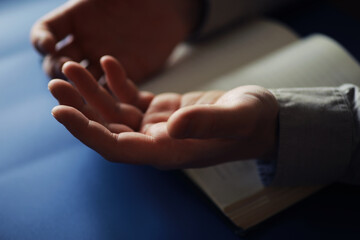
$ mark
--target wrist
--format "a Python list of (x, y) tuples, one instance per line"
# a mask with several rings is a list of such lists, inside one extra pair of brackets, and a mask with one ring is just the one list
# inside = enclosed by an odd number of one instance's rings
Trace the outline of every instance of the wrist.
[(203, 2), (205, 2), (202, 0), (174, 0), (174, 5), (175, 7), (178, 11), (180, 17), (184, 24), (186, 31), (186, 37), (188, 37), (194, 32), (195, 32), (201, 21), (202, 14), (204, 6)]

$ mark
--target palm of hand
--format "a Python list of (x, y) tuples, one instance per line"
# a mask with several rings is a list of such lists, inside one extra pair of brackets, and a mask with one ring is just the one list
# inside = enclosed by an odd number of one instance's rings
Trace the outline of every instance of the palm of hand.
[[(255, 93), (260, 89), (250, 87), (238, 88), (226, 93), (217, 91), (209, 92), (195, 92), (182, 95), (170, 93), (162, 94), (155, 97), (148, 93), (138, 92), (134, 85), (126, 78), (120, 65), (113, 58), (107, 57), (102, 59), (102, 66), (107, 76), (108, 83), (117, 99), (110, 95), (107, 91), (100, 87), (87, 71), (78, 64), (73, 63), (64, 65), (64, 73), (76, 84), (77, 90), (65, 81), (52, 81), (49, 88), (60, 103), (71, 107), (58, 107), (53, 112), (56, 118), (67, 127), (70, 132), (86, 144), (97, 151), (107, 159), (118, 162), (149, 164), (162, 168), (202, 167), (236, 159), (242, 159), (267, 153), (273, 144), (274, 138), (276, 115), (272, 108), (265, 111), (261, 100)], [(270, 120), (259, 126), (259, 120), (265, 117)], [(83, 102), (80, 97), (84, 97), (87, 103)]]

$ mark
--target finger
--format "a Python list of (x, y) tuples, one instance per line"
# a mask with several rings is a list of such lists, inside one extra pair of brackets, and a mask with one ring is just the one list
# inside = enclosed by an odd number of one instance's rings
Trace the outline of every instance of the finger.
[(197, 101), (206, 93), (198, 91), (197, 91), (195, 92), (191, 92), (187, 93), (182, 96), (181, 105), (181, 107), (191, 106), (197, 104)]
[(146, 112), (150, 104), (154, 98), (155, 97), (153, 93), (145, 91), (141, 91), (139, 94), (139, 101), (137, 105), (139, 109), (140, 109), (144, 112)]
[(88, 66), (87, 64), (86, 68), (96, 80), (98, 83), (100, 79), (103, 75), (104, 74), (99, 63), (98, 62), (100, 61), (92, 61), (88, 60)]
[(81, 51), (74, 42), (72, 42), (62, 48), (54, 54), (50, 55), (47, 55), (44, 59), (43, 64), (43, 68), (44, 70), (50, 77), (55, 78), (64, 78), (64, 74), (62, 72), (62, 67), (64, 63), (68, 61), (72, 61), (79, 62), (84, 59), (83, 55)]
[[(190, 93), (190, 94), (191, 95), (186, 97), (190, 99), (184, 99), (184, 101), (185, 103), (185, 100), (190, 101), (194, 101), (196, 98), (196, 105), (205, 104), (212, 104), (216, 102), (224, 93), (223, 91), (205, 91), (207, 92), (203, 92), (202, 94), (199, 92)], [(201, 97), (197, 98), (196, 94), (197, 96), (198, 93), (200, 96)]]
[(116, 96), (122, 102), (130, 104), (137, 104), (139, 99), (139, 92), (137, 88), (133, 82), (127, 79), (124, 68), (122, 66), (116, 59), (110, 56), (105, 56), (100, 59), (101, 64), (106, 76), (106, 80), (110, 89)]
[(120, 105), (103, 87), (99, 85), (89, 72), (79, 64), (74, 62), (68, 62), (63, 65), (63, 72), (70, 80), (74, 82), (78, 90), (88, 103), (102, 115), (107, 122), (123, 123), (134, 129), (137, 129), (139, 125), (142, 118), (142, 114), (140, 110), (125, 104)]
[(155, 124), (161, 122), (166, 122), (169, 118), (175, 111), (179, 109), (180, 102), (181, 98), (181, 95), (174, 93), (163, 93), (165, 94), (160, 94), (156, 96), (147, 110), (142, 121), (143, 128), (142, 131), (146, 131), (143, 129), (146, 129), (148, 124)]
[(71, 33), (71, 28), (70, 9), (73, 4), (73, 1), (69, 1), (62, 6), (58, 8), (46, 15), (42, 18), (36, 22), (32, 28), (30, 36), (32, 44), (40, 53), (44, 54), (50, 54), (55, 52), (55, 47), (57, 42), (61, 40)]
[(69, 82), (62, 80), (58, 79), (54, 79), (49, 82), (48, 87), (53, 96), (57, 99), (60, 105), (64, 105), (73, 107), (77, 109), (90, 119), (96, 121), (100, 123), (105, 124), (105, 121), (95, 112), (93, 110), (90, 106), (85, 103), (80, 94)]
[(117, 124), (111, 123), (106, 126), (108, 130), (109, 129), (112, 133), (116, 133), (118, 134), (124, 132), (135, 132), (132, 129), (125, 125), (121, 124)]
[(58, 40), (47, 26), (42, 22), (37, 22), (33, 27), (31, 31), (31, 40), (32, 44), (36, 49), (37, 51), (43, 55), (50, 54), (55, 52), (55, 47)]
[(150, 103), (154, 97), (154, 94), (147, 92), (140, 92), (132, 81), (127, 78), (125, 71), (121, 64), (113, 57), (109, 56), (103, 56), (100, 61), (101, 61), (101, 66), (105, 73), (107, 83), (110, 89), (121, 102), (127, 103), (139, 107), (142, 111), (146, 111)]
[(51, 80), (48, 84), (48, 87), (53, 96), (57, 99), (60, 105), (64, 105), (71, 106), (77, 109), (81, 109), (84, 105), (85, 103), (79, 93), (70, 83), (63, 80), (57, 79), (53, 79), (55, 80)]
[(68, 62), (63, 65), (63, 71), (66, 76), (75, 84), (78, 90), (88, 103), (101, 113), (109, 122), (113, 122), (119, 116), (117, 116), (120, 110), (115, 99), (106, 91), (101, 87), (89, 72), (79, 64), (74, 62)]
[(169, 118), (167, 128), (168, 126), (169, 136), (176, 138), (240, 138), (247, 135), (247, 132), (253, 130), (249, 128), (249, 122), (255, 121), (254, 119), (250, 119), (255, 115), (251, 114), (251, 110), (245, 106), (233, 107), (226, 107), (214, 105), (196, 105), (194, 106), (189, 106), (181, 109), (176, 112)]
[(116, 139), (115, 135), (102, 125), (96, 122), (90, 120), (78, 110), (74, 108), (68, 106), (64, 106), (60, 105), (53, 108), (52, 113), (53, 116), (69, 130), (69, 132), (85, 144), (91, 148), (97, 151), (102, 155), (105, 155), (112, 152), (114, 147), (114, 143)]
[[(87, 118), (80, 112), (74, 108), (66, 106), (57, 106), (52, 111), (53, 116), (69, 130), (69, 132), (86, 145), (93, 149), (110, 161), (137, 164), (151, 164), (154, 159), (154, 147), (155, 143), (152, 138), (152, 137), (137, 133), (132, 133), (123, 132), (120, 134), (116, 134), (112, 133), (102, 125)], [(138, 150), (142, 148), (142, 152)]]
[(70, 60), (69, 58), (65, 57), (55, 57), (51, 55), (46, 55), (44, 59), (42, 64), (44, 72), (51, 78), (57, 78), (66, 79), (66, 77), (60, 70), (64, 63)]

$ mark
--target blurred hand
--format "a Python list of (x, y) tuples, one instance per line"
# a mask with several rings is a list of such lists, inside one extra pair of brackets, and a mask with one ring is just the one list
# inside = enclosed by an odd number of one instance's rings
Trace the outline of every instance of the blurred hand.
[(74, 62), (69, 62), (63, 65), (63, 73), (75, 84), (76, 88), (68, 82), (61, 80), (52, 80), (49, 84), (49, 89), (61, 105), (54, 108), (52, 112), (55, 118), (67, 128), (74, 136), (109, 160), (115, 162), (152, 165), (164, 169), (198, 167), (208, 166), (235, 160), (262, 157), (273, 153), (276, 148), (276, 126), (278, 110), (277, 101), (269, 91), (261, 87), (255, 86), (249, 86), (239, 87), (227, 92), (214, 91), (206, 92), (192, 92), (182, 95), (171, 93), (166, 93), (155, 96), (147, 92), (139, 92), (131, 81), (127, 79), (122, 67), (114, 58), (106, 56), (101, 59), (101, 64), (106, 76), (107, 83), (113, 95), (100, 86), (89, 72), (80, 65)]
[[(45, 55), (43, 67), (50, 77), (62, 77), (61, 68), (66, 61), (72, 60), (78, 62), (86, 59), (89, 64), (88, 69), (97, 80), (102, 74), (99, 62), (100, 57), (106, 54), (112, 55), (121, 61), (131, 79), (137, 82), (159, 71), (176, 45), (186, 39), (196, 24), (199, 10), (199, 0), (72, 0), (51, 12), (36, 22), (31, 31), (31, 42), (39, 52)], [(71, 36), (69, 43), (59, 48), (55, 45), (67, 36)]]

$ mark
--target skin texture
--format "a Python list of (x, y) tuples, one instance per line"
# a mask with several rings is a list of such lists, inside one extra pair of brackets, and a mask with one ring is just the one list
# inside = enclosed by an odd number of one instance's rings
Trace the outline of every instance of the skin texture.
[(191, 168), (208, 166), (230, 161), (258, 157), (264, 157), (273, 153), (276, 148), (276, 130), (278, 110), (277, 101), (269, 91), (261, 87), (255, 86), (247, 86), (239, 87), (227, 92), (216, 91), (204, 92), (192, 92), (182, 95), (174, 93), (166, 93), (155, 96), (151, 93), (138, 91), (134, 84), (126, 77), (124, 69), (116, 59), (106, 55), (100, 61), (110, 92), (100, 86), (90, 72), (75, 62), (67, 62), (63, 67), (63, 72), (74, 84), (58, 79), (52, 80), (49, 84), (49, 89), (60, 105), (55, 107), (52, 112), (55, 118), (67, 128), (75, 137), (110, 161), (124, 163), (151, 165), (163, 169)]
[[(38, 51), (45, 56), (43, 66), (46, 73), (51, 77), (63, 77), (61, 70), (62, 65), (67, 61), (71, 60), (79, 62), (85, 59), (89, 62), (88, 69), (97, 80), (103, 73), (98, 61), (100, 57), (106, 54), (112, 55), (121, 61), (132, 81), (139, 82), (161, 70), (168, 57), (176, 45), (186, 39), (196, 25), (199, 16), (200, 0), (71, 0), (40, 19), (34, 25), (31, 32), (31, 42)], [(60, 48), (58, 43), (66, 37), (69, 41)]]

